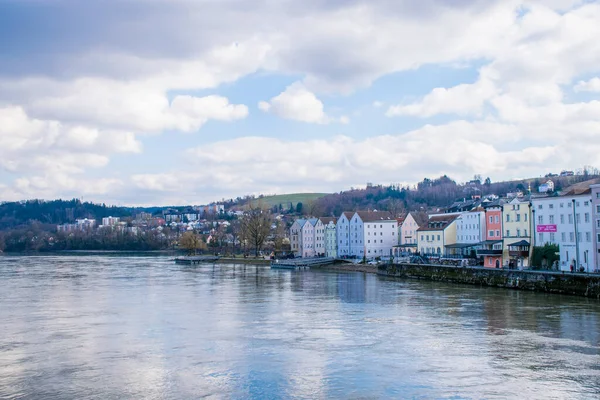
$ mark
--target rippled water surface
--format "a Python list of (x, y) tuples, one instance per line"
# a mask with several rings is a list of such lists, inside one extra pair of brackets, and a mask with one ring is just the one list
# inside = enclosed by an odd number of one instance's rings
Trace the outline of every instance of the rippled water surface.
[(600, 399), (600, 302), (580, 298), (418, 281), (393, 281), (359, 273), (339, 273), (278, 271), (262, 267), (219, 264), (183, 268), (165, 258), (92, 256), (16, 257), (0, 256), (0, 398), (84, 399), (163, 398), (337, 398), (551, 398)]

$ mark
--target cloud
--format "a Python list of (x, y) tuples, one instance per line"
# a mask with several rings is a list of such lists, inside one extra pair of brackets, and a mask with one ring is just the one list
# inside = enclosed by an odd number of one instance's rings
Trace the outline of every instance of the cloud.
[[(158, 194), (152, 200), (173, 199), (176, 192), (188, 197), (269, 190), (339, 189), (373, 179), (412, 181), (443, 172), (462, 178), (486, 171), (501, 177), (526, 175), (554, 165), (569, 168), (584, 162), (597, 165), (598, 101), (583, 102), (578, 96), (565, 96), (564, 88), (573, 87), (575, 93), (597, 90), (600, 59), (600, 3), (573, 0), (474, 0), (448, 1), (372, 0), (281, 2), (275, 8), (271, 2), (114, 1), (107, 8), (102, 0), (41, 2), (5, 1), (0, 16), (0, 36), (19, 39), (0, 42), (0, 166), (14, 182), (0, 184), (0, 195), (12, 197), (75, 190), (95, 190), (84, 182), (96, 181), (90, 171), (102, 169), (105, 181), (97, 185), (100, 192), (121, 185), (131, 193), (112, 192), (136, 200), (139, 193)], [(204, 149), (228, 155), (229, 164), (211, 158), (207, 152), (190, 151), (188, 161), (199, 162), (193, 172), (175, 164), (160, 172), (134, 174), (130, 180), (111, 168), (111, 161), (117, 153), (141, 154), (146, 132), (157, 134), (166, 131), (196, 132), (209, 121), (233, 122), (249, 117), (247, 106), (229, 101), (239, 79), (258, 76), (276, 78), (267, 85), (278, 85), (282, 76), (298, 81), (287, 88), (275, 86), (276, 97), (249, 98), (263, 111), (290, 120), (331, 126), (323, 141), (294, 141), (249, 137), (240, 129), (236, 139), (214, 143), (198, 135)], [(444, 114), (450, 122), (443, 125), (426, 125), (406, 133), (400, 126), (394, 135), (372, 136), (380, 121), (366, 120), (361, 133), (332, 137), (349, 118), (333, 112), (347, 95), (370, 98), (369, 86), (381, 77), (401, 71), (417, 70), (425, 65), (479, 67), (477, 79), (446, 86), (415, 82), (414, 90), (423, 95), (415, 99), (412, 86), (385, 89), (387, 93), (372, 93), (386, 100), (387, 116), (411, 116), (425, 119)], [(303, 147), (329, 159), (324, 164), (295, 157)], [(261, 158), (265, 148), (280, 150), (288, 159)], [(239, 151), (226, 146), (246, 146)], [(576, 140), (591, 144), (583, 148)]]
[[(287, 87), (285, 91), (274, 97), (269, 102), (263, 101), (259, 102), (258, 106), (260, 110), (274, 114), (282, 118), (294, 120), (308, 123), (327, 124), (335, 120), (325, 113), (323, 104), (313, 93), (307, 90), (301, 83), (297, 82)], [(348, 123), (349, 119), (343, 116), (339, 121), (343, 123)]]
[(575, 92), (600, 92), (600, 79), (599, 77), (595, 77), (587, 81), (580, 81), (576, 84), (574, 88)]

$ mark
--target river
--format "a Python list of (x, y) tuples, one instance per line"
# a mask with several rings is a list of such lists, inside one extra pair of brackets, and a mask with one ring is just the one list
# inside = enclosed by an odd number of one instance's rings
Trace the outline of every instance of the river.
[(263, 266), (225, 265), (179, 266), (165, 257), (69, 256), (14, 257), (0, 255), (0, 398), (63, 399), (117, 399), (132, 398), (165, 399), (200, 398), (270, 399), (473, 398), (502, 399), (509, 398), (600, 399), (600, 301), (583, 298), (409, 280), (391, 280), (361, 273), (271, 270)]

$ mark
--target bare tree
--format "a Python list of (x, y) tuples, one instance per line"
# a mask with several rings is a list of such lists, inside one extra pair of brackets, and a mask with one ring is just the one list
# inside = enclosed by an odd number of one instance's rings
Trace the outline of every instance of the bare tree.
[(276, 226), (274, 234), (274, 249), (275, 253), (281, 252), (283, 247), (284, 241), (286, 237), (286, 227), (284, 222), (279, 220), (277, 221), (276, 222)]
[(396, 218), (403, 214), (404, 214), (405, 210), (403, 202), (397, 199), (393, 198), (391, 198), (387, 203), (386, 207), (392, 218)]
[(249, 204), (249, 208), (244, 213), (240, 220), (241, 231), (243, 240), (246, 241), (255, 252), (255, 256), (257, 256), (262, 248), (271, 230), (272, 218), (271, 214), (259, 204), (256, 206)]
[(203, 249), (207, 248), (205, 244), (202, 240), (201, 237), (192, 231), (186, 231), (181, 237), (179, 242), (179, 246), (184, 249), (191, 255), (196, 254), (197, 250)]

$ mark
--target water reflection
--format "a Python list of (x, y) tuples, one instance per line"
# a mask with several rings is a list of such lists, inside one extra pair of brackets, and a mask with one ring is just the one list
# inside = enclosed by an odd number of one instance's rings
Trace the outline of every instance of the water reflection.
[(600, 393), (600, 303), (588, 299), (418, 281), (395, 281), (361, 273), (340, 273), (273, 271), (263, 267), (219, 264), (190, 267), (175, 266), (167, 258), (105, 257), (99, 256), (18, 258), (0, 257), (0, 317), (3, 333), (0, 337), (0, 398), (195, 398), (203, 396), (222, 398), (434, 398), (455, 396), (461, 398), (596, 398)]

